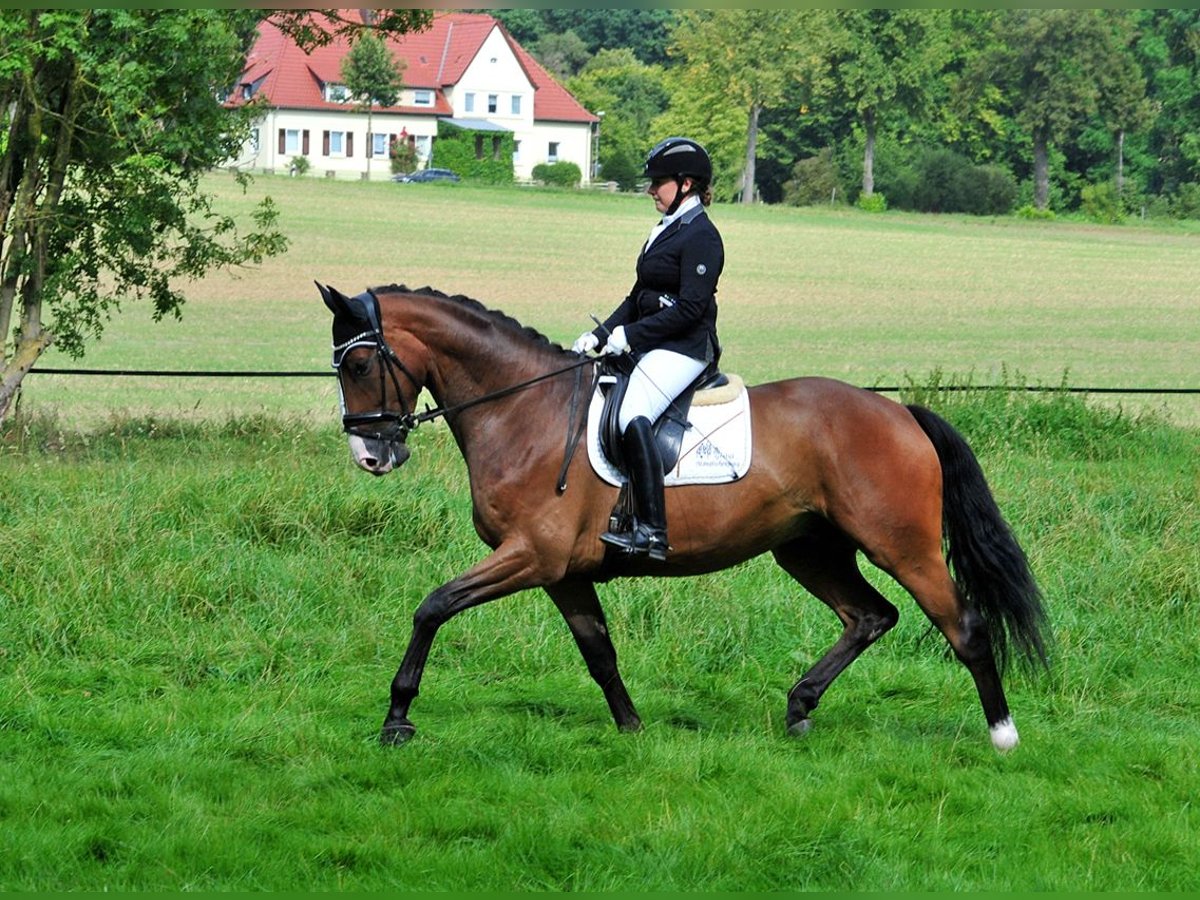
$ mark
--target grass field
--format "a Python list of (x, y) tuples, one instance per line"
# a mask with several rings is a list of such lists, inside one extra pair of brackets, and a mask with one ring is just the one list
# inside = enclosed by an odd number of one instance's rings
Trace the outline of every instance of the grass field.
[[(1175, 228), (1103, 227), (1090, 225), (765, 207), (724, 206), (713, 211), (727, 245), (727, 266), (721, 282), (721, 327), (726, 367), (755, 382), (799, 374), (825, 374), (866, 386), (924, 382), (934, 371), (978, 384), (1014, 380), (1057, 386), (1200, 388), (1199, 230)], [(325, 371), (328, 364), (328, 319), (312, 281), (327, 282), (348, 293), (393, 281), (467, 294), (566, 344), (591, 324), (588, 313), (604, 316), (629, 289), (636, 252), (654, 217), (646, 196), (262, 177), (244, 198), (229, 179), (211, 181), (230, 209), (248, 209), (263, 192), (275, 197), (292, 240), (290, 252), (258, 269), (212, 276), (192, 287), (183, 320), (153, 324), (146, 306), (131, 303), (80, 365), (95, 368)], [(24, 401), (31, 410), (57, 409), (67, 420), (96, 422), (116, 411), (216, 416), (262, 409), (325, 422), (334, 408), (333, 384), (314, 380), (159, 380), (40, 375), (28, 378)], [(1200, 424), (1198, 397), (1106, 397), (1133, 408), (1168, 408), (1181, 422)], [(46, 367), (75, 365), (52, 353), (43, 359)]]
[[(870, 576), (901, 610), (901, 623), (832, 686), (805, 740), (788, 739), (782, 726), (787, 688), (838, 635), (837, 619), (764, 559), (702, 578), (614, 582), (600, 589), (626, 681), (648, 728), (639, 735), (620, 735), (553, 605), (527, 592), (458, 616), (439, 633), (413, 714), (419, 737), (401, 749), (377, 746), (388, 687), (422, 596), (479, 558), (462, 462), (444, 427), (424, 426), (401, 473), (373, 480), (354, 470), (333, 417), (332, 381), (251, 382), (31, 377), (20, 420), (0, 432), (0, 890), (1172, 890), (1197, 891), (1200, 583), (1200, 434), (1182, 403), (1169, 419), (1071, 395), (939, 394), (946, 373), (1057, 383), (1186, 385), (1195, 373), (1197, 309), (1190, 290), (1199, 237), (1188, 232), (734, 208), (717, 210), (732, 258), (721, 295), (728, 365), (754, 380), (815, 371), (866, 384), (912, 380), (905, 396), (937, 407), (969, 437), (1042, 585), (1054, 632), (1054, 667), (1044, 676), (1013, 672), (1005, 681), (1023, 743), (1005, 757), (992, 751), (971, 680), (893, 584)], [(394, 280), (470, 294), (566, 342), (627, 287), (631, 254), (647, 223), (644, 198), (263, 179), (297, 229), (292, 255), (266, 270), (198, 284), (184, 322), (153, 325), (131, 308), (85, 362), (91, 366), (318, 370), (328, 365), (328, 319), (311, 279), (348, 289)]]

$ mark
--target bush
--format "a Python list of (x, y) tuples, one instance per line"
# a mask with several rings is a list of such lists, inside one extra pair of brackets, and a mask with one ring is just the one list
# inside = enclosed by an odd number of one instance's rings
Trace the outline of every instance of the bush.
[(1016, 215), (1020, 218), (1034, 220), (1054, 220), (1056, 216), (1053, 210), (1049, 208), (1042, 210), (1031, 204), (1026, 204), (1017, 210)]
[(797, 161), (793, 169), (793, 178), (785, 183), (783, 201), (789, 205), (808, 206), (837, 202), (843, 196), (832, 148), (823, 148), (816, 156)]
[(1186, 219), (1200, 219), (1200, 183), (1194, 182), (1181, 184), (1172, 204), (1173, 213), (1177, 218)]
[(867, 212), (874, 213), (883, 213), (888, 207), (886, 196), (881, 193), (877, 192), (869, 195), (864, 194), (860, 195), (857, 205), (861, 209)]
[(974, 187), (969, 196), (975, 200), (975, 208), (963, 210), (979, 215), (1004, 215), (1010, 212), (1015, 205), (1019, 190), (1018, 183), (1014, 175), (1005, 167), (998, 165), (982, 165), (973, 168)]
[(405, 140), (398, 138), (391, 143), (389, 150), (390, 164), (390, 171), (394, 174), (408, 173), (416, 169), (417, 157), (416, 149)]
[(912, 199), (912, 208), (924, 212), (963, 212), (968, 205), (967, 199), (972, 191), (972, 164), (969, 159), (951, 150), (939, 147), (923, 149), (918, 155), (914, 165), (917, 176), (917, 184)]
[(560, 187), (576, 187), (580, 184), (582, 177), (581, 169), (575, 163), (567, 162), (559, 162), (551, 164), (537, 164), (532, 171), (533, 179), (544, 184)]
[(1085, 186), (1081, 192), (1081, 209), (1090, 220), (1104, 224), (1121, 224), (1125, 218), (1121, 200), (1112, 184), (1106, 183)]
[(640, 160), (627, 150), (622, 148), (616, 150), (601, 166), (601, 177), (606, 181), (616, 182), (621, 190), (628, 191), (634, 190), (642, 176), (642, 165)]
[(307, 157), (299, 154), (291, 159), (289, 167), (289, 174), (301, 176), (307, 173), (311, 167), (311, 163)]

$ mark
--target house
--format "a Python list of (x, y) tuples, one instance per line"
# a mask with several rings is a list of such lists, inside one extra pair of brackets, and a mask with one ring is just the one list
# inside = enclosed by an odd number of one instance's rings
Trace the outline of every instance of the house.
[(240, 159), (232, 161), (238, 168), (271, 172), (288, 172), (295, 157), (307, 157), (310, 174), (330, 177), (389, 178), (389, 146), (397, 139), (411, 144), (421, 167), (437, 163), (436, 145), (440, 121), (475, 132), (474, 149), (481, 159), (501, 146), (498, 137), (511, 135), (513, 173), (517, 180), (530, 180), (535, 165), (567, 160), (578, 165), (586, 180), (593, 169), (594, 134), (599, 119), (580, 104), (490, 14), (436, 13), (428, 30), (388, 39), (395, 58), (403, 62), (403, 87), (397, 106), (372, 108), (369, 128), (367, 112), (357, 107), (342, 81), (341, 64), (350, 47), (344, 38), (305, 54), (268, 19), (262, 24), (239, 82), (226, 101), (231, 104), (261, 101), (265, 106)]

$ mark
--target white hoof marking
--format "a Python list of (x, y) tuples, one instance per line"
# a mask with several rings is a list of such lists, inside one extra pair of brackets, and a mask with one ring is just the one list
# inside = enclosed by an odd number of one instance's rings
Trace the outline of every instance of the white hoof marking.
[(992, 742), (998, 752), (1007, 752), (1019, 743), (1019, 736), (1011, 717), (1009, 717), (990, 727), (990, 734)]

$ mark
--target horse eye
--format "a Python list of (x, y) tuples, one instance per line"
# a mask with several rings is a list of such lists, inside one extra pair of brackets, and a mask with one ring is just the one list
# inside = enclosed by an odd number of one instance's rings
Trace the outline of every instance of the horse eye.
[(370, 355), (364, 355), (350, 361), (350, 367), (352, 376), (356, 378), (362, 378), (367, 376), (372, 370), (374, 360), (374, 356)]

